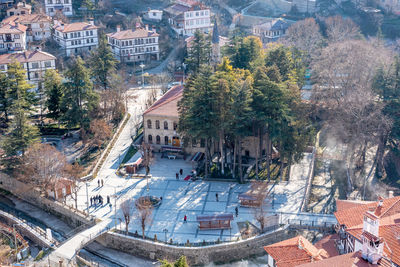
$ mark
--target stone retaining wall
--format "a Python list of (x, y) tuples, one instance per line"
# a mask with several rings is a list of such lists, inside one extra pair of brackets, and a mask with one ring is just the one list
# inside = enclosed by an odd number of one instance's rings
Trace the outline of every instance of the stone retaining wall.
[(297, 231), (289, 230), (286, 228), (281, 228), (276, 231), (245, 240), (229, 243), (200, 247), (181, 247), (155, 242), (111, 232), (104, 234), (96, 240), (105, 246), (111, 248), (137, 256), (155, 260), (160, 259), (176, 260), (182, 255), (186, 256), (190, 265), (203, 265), (212, 262), (218, 263), (236, 261), (241, 259), (265, 254), (263, 247), (295, 236), (297, 235)]
[(0, 177), (0, 188), (10, 192), (16, 196), (27, 202), (32, 204), (48, 212), (55, 215), (60, 218), (68, 224), (77, 227), (86, 224), (94, 224), (94, 218), (85, 216), (82, 212), (77, 211), (70, 207), (56, 201), (50, 200), (46, 198), (41, 196), (39, 191), (29, 186), (24, 183), (20, 182), (16, 179), (9, 176), (1, 172)]

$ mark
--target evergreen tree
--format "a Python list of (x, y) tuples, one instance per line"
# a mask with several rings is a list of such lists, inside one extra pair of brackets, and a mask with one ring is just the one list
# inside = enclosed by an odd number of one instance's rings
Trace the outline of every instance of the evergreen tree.
[(7, 123), (9, 119), (10, 106), (11, 104), (8, 97), (9, 81), (7, 75), (4, 73), (0, 73), (0, 109), (3, 114), (6, 121)]
[(106, 37), (103, 34), (99, 39), (99, 45), (97, 49), (91, 53), (91, 57), (89, 63), (92, 75), (95, 81), (95, 84), (97, 84), (105, 90), (109, 87), (109, 79), (111, 74), (115, 71), (115, 67), (117, 63), (117, 61), (114, 57), (110, 48), (108, 45)]
[(29, 122), (28, 116), (32, 110), (32, 105), (34, 101), (34, 94), (30, 91), (31, 87), (26, 80), (25, 71), (19, 62), (13, 62), (8, 65), (7, 75), (8, 79), (8, 88), (9, 98), (12, 102), (10, 112), (14, 116), (10, 130), (4, 138), (2, 144), (3, 148), (7, 156), (14, 156), (20, 153), (24, 154), (26, 148), (36, 141), (38, 136), (38, 129)]
[(211, 57), (211, 43), (208, 36), (205, 35), (205, 34), (198, 30), (194, 33), (194, 38), (192, 42), (191, 46), (188, 52), (188, 57), (186, 58), (186, 62), (188, 66), (189, 71), (193, 73), (196, 73), (200, 68), (202, 64), (206, 65), (210, 63)]
[(242, 69), (255, 70), (259, 66), (263, 65), (263, 53), (262, 44), (259, 38), (254, 36), (247, 37), (238, 39), (233, 39), (236, 41), (232, 44), (232, 48), (228, 50), (228, 53), (233, 53), (229, 55), (232, 62), (233, 67)]
[(55, 120), (59, 120), (62, 114), (62, 109), (61, 107), (64, 88), (61, 77), (56, 70), (49, 69), (45, 71), (43, 86), (46, 97), (46, 101), (45, 105), (48, 110), (48, 116)]
[(211, 80), (212, 72), (211, 67), (207, 66), (202, 66), (197, 74), (190, 76), (186, 84), (186, 88), (183, 92), (183, 96), (178, 104), (179, 118), (180, 116), (178, 131), (187, 138), (194, 138), (199, 139), (204, 138), (206, 143), (205, 152), (205, 176), (208, 177), (208, 160), (210, 156), (209, 148), (211, 139), (217, 136), (217, 132), (215, 119), (215, 115), (213, 111), (216, 104), (213, 92), (213, 85)]
[(62, 109), (66, 110), (63, 116), (63, 120), (67, 123), (68, 127), (72, 127), (78, 125), (81, 127), (88, 127), (94, 111), (98, 108), (99, 96), (93, 90), (93, 85), (90, 79), (90, 72), (84, 65), (83, 60), (79, 57), (77, 57), (66, 73), (66, 77), (68, 80), (65, 87), (65, 91), (62, 100)]

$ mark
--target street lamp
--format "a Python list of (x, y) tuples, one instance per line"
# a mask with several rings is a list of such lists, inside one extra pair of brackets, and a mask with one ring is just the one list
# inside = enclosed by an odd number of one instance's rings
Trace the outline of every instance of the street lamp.
[(87, 203), (87, 214), (89, 217), (89, 200), (88, 187), (89, 183), (87, 182), (85, 182), (86, 188)]
[(144, 69), (145, 65), (143, 64), (144, 63), (140, 64), (140, 66), (142, 70), (142, 88), (144, 88)]
[(167, 237), (168, 229), (163, 229), (163, 231), (165, 235), (165, 243), (167, 243)]

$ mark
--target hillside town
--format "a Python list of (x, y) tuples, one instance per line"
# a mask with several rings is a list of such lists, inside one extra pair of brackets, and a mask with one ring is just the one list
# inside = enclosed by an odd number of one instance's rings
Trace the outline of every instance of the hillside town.
[(400, 1), (310, 0), (114, 0), (0, 0), (0, 267), (151, 266), (316, 267), (334, 266), (341, 267), (400, 267)]

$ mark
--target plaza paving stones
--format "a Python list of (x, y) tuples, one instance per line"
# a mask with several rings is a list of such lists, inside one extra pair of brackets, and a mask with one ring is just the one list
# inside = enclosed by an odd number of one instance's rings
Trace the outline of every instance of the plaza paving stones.
[[(106, 195), (111, 196), (112, 209), (107, 205), (90, 209), (91, 214), (103, 219), (109, 218), (115, 223), (116, 218), (118, 228), (125, 229), (122, 213), (119, 207), (122, 202), (127, 199), (136, 199), (141, 196), (152, 195), (163, 198), (162, 204), (152, 212), (152, 221), (146, 227), (146, 235), (153, 238), (155, 234), (160, 241), (165, 239), (164, 229), (168, 230), (166, 239), (172, 238), (173, 242), (181, 243), (192, 242), (214, 242), (218, 240), (237, 240), (240, 234), (237, 222), (249, 221), (255, 225), (258, 225), (250, 208), (238, 207), (238, 194), (248, 191), (250, 184), (238, 184), (233, 182), (201, 181), (186, 181), (182, 179), (192, 171), (191, 162), (180, 159), (172, 160), (161, 158), (159, 154), (154, 154), (155, 158), (150, 169), (151, 179), (142, 179), (122, 178), (104, 168), (97, 178), (88, 183), (89, 196), (102, 195), (106, 202)], [(269, 207), (271, 213), (286, 212), (298, 213), (304, 196), (304, 192), (309, 166), (310, 158), (308, 154), (300, 163), (292, 167), (292, 176), (290, 182), (269, 185), (270, 195), (273, 200)], [(196, 216), (202, 214), (226, 213), (226, 212), (234, 214), (231, 230), (199, 230)], [(137, 213), (134, 209), (128, 231), (141, 233), (140, 223), (137, 217)], [(78, 208), (86, 210), (86, 185), (82, 184), (78, 196)], [(176, 180), (175, 173), (183, 168), (183, 174)], [(99, 178), (104, 180), (104, 186), (99, 188), (98, 183)], [(239, 208), (239, 217), (235, 216), (235, 206)], [(184, 224), (183, 219), (186, 214), (188, 218), (188, 222)], [(68, 199), (69, 204), (73, 203), (73, 199)], [(216, 201), (216, 193), (218, 193), (218, 201)], [(115, 191), (117, 198), (113, 198)]]

